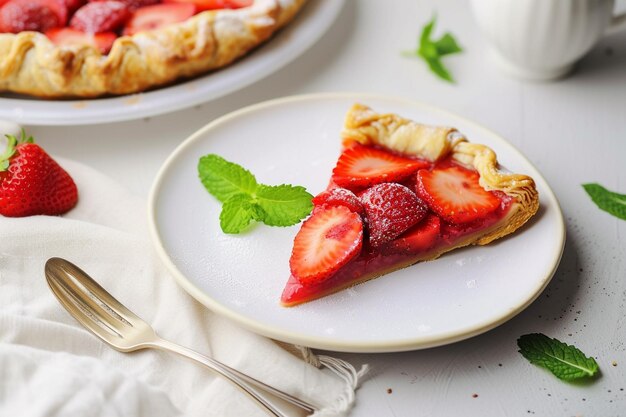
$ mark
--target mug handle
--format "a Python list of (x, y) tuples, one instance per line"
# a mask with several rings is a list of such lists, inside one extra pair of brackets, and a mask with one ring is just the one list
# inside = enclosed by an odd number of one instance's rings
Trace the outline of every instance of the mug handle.
[(626, 29), (626, 12), (613, 16), (611, 21), (605, 33), (608, 35), (616, 33)]

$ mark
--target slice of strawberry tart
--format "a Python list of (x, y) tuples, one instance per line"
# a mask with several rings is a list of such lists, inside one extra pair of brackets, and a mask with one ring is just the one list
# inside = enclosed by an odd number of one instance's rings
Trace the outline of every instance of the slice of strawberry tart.
[(295, 238), (290, 263), (291, 274), (280, 299), (283, 305), (292, 306), (309, 301), (422, 261), (435, 259), (444, 253), (468, 245), (484, 245), (513, 232), (523, 225), (538, 210), (538, 195), (533, 179), (525, 175), (505, 173), (499, 170), (495, 153), (487, 146), (469, 143), (456, 129), (422, 125), (393, 114), (378, 114), (363, 105), (356, 105), (348, 112), (343, 137), (343, 150), (332, 173), (329, 187), (313, 199), (314, 207), (312, 215), (304, 222)]

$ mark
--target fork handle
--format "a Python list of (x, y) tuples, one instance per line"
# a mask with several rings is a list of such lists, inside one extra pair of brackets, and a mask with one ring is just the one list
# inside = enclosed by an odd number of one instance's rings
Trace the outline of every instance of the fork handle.
[(172, 352), (197, 362), (207, 367), (227, 379), (242, 391), (248, 395), (261, 406), (271, 415), (277, 417), (288, 417), (274, 406), (270, 401), (254, 388), (259, 388), (312, 414), (317, 408), (305, 401), (279, 390), (260, 381), (224, 364), (214, 359), (199, 353), (193, 350), (166, 340), (160, 338), (149, 345), (151, 347)]

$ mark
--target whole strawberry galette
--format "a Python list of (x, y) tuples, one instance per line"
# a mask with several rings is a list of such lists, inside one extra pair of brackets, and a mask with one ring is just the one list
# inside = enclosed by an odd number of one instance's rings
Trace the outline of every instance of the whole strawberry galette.
[(313, 214), (304, 222), (295, 238), (290, 263), (291, 274), (281, 297), (282, 305), (290, 306), (309, 301), (421, 261), (432, 260), (451, 250), (469, 245), (483, 245), (514, 232), (536, 213), (539, 205), (538, 195), (533, 179), (525, 175), (506, 173), (499, 170), (495, 153), (487, 146), (469, 143), (456, 129), (422, 125), (393, 114), (378, 114), (363, 105), (356, 105), (348, 112), (343, 133), (343, 150), (332, 173), (331, 181), (326, 190), (314, 198)]
[(182, 77), (194, 76), (229, 64), (271, 37), (273, 33), (292, 19), (306, 0), (0, 0), (0, 91), (9, 91), (44, 97), (93, 97), (109, 94), (125, 94), (138, 92), (174, 81)]

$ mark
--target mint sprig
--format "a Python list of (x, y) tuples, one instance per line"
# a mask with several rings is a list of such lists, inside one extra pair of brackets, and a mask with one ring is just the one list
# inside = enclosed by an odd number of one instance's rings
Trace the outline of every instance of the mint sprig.
[(601, 209), (623, 220), (626, 220), (626, 195), (613, 192), (596, 183), (589, 183), (582, 185), (585, 190), (595, 204)]
[(444, 80), (450, 82), (454, 82), (453, 77), (441, 61), (441, 58), (448, 55), (462, 52), (462, 48), (458, 44), (456, 40), (452, 34), (448, 32), (443, 35), (440, 39), (436, 40), (432, 39), (432, 33), (434, 29), (436, 21), (436, 15), (424, 27), (420, 36), (419, 42), (419, 46), (416, 51), (406, 53), (407, 56), (419, 56), (427, 63), (432, 72)]
[(285, 184), (274, 186), (259, 184), (253, 174), (236, 163), (230, 162), (215, 154), (209, 154), (200, 158), (198, 165), (198, 172), (201, 182), (209, 192), (223, 204), (220, 216), (220, 227), (224, 233), (237, 234), (247, 229), (253, 221), (260, 221), (271, 226), (290, 226), (299, 222), (311, 212), (313, 196), (307, 192), (304, 187)]
[(520, 353), (533, 364), (543, 367), (547, 369), (560, 379), (565, 380), (571, 380), (592, 377), (599, 372), (599, 367), (596, 361), (591, 357), (586, 357), (584, 353), (574, 346), (566, 344), (558, 340), (539, 333), (522, 335), (517, 341)]

